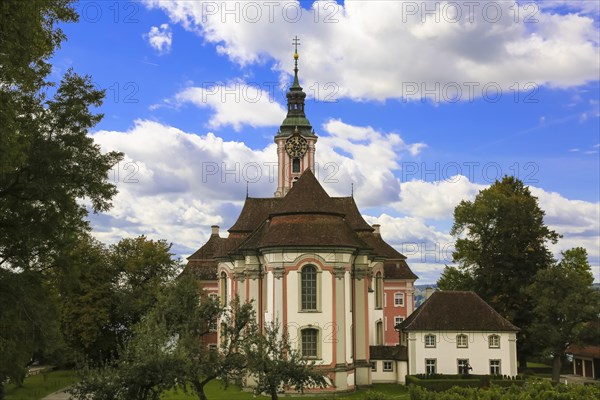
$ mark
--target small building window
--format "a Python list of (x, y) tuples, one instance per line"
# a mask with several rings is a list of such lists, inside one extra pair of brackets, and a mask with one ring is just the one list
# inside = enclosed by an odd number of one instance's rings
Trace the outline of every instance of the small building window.
[(425, 335), (425, 347), (430, 348), (435, 348), (436, 346), (436, 336), (432, 334), (429, 334)]
[(375, 308), (380, 309), (382, 308), (383, 302), (383, 287), (382, 276), (381, 272), (377, 272), (375, 276)]
[(377, 361), (371, 361), (371, 371), (373, 372), (377, 372)]
[(317, 301), (317, 271), (316, 266), (308, 265), (303, 267), (301, 271), (301, 310), (316, 311), (318, 302)]
[(459, 359), (457, 360), (458, 374), (464, 375), (469, 374), (469, 371), (471, 368), (469, 364), (469, 360), (467, 359)]
[(300, 159), (298, 158), (293, 158), (292, 165), (292, 171), (293, 173), (297, 173), (301, 172), (300, 169)]
[(393, 362), (391, 361), (383, 361), (383, 371), (386, 372), (392, 372), (393, 370)]
[(227, 276), (226, 272), (222, 271), (220, 277), (220, 296), (222, 306), (227, 304), (228, 294), (228, 287)]
[(394, 327), (399, 324), (403, 322), (404, 318), (400, 316), (398, 316), (394, 318)]
[(426, 374), (430, 375), (438, 373), (437, 372), (436, 364), (436, 359), (425, 359), (425, 370)]
[(496, 359), (497, 360), (490, 360), (490, 375), (501, 375), (501, 361)]
[(398, 307), (404, 306), (404, 293), (395, 293), (394, 296), (394, 305)]
[(468, 346), (468, 336), (464, 334), (460, 334), (456, 336), (456, 342), (457, 348), (467, 348)]
[(309, 358), (318, 358), (318, 330), (313, 328), (306, 328), (301, 331), (301, 351), (302, 357)]
[(376, 344), (379, 345), (383, 345), (383, 338), (384, 334), (383, 329), (383, 325), (382, 321), (378, 321), (376, 324)]
[(208, 344), (208, 347), (209, 351), (217, 351), (217, 345), (215, 344)]
[(489, 348), (500, 348), (500, 336), (498, 335), (490, 335), (489, 337), (488, 335), (488, 340)]

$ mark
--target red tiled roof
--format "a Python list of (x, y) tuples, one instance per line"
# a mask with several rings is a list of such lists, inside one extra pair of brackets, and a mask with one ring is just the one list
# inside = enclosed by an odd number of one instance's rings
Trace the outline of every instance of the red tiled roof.
[(280, 204), (283, 198), (247, 198), (237, 220), (232, 227), (228, 230), (230, 233), (239, 232), (251, 232), (257, 228)]
[(566, 349), (566, 353), (567, 353), (579, 356), (595, 358), (600, 358), (600, 346), (584, 345), (571, 345)]
[(384, 279), (409, 279), (414, 280), (418, 279), (418, 276), (414, 274), (408, 265), (405, 260), (386, 260), (384, 263)]
[(371, 232), (358, 232), (359, 237), (373, 248), (376, 255), (382, 257), (391, 259), (402, 260), (407, 258), (395, 249), (383, 240), (380, 234), (375, 233)]
[(374, 230), (364, 219), (360, 213), (356, 204), (353, 197), (332, 197), (333, 204), (340, 213), (344, 214), (345, 219), (354, 231), (367, 231), (371, 232)]
[(484, 301), (474, 292), (467, 291), (435, 291), (429, 298), (406, 319), (400, 325), (402, 330), (409, 331), (485, 331), (518, 331), (519, 329), (503, 317)]
[(258, 249), (268, 247), (305, 246), (346, 247), (365, 249), (369, 247), (360, 240), (341, 216), (328, 214), (288, 214), (286, 215), (275, 215), (265, 222), (240, 246), (240, 250)]
[(272, 214), (309, 213), (341, 214), (341, 211), (319, 183), (310, 169), (306, 169), (283, 199), (280, 205)]
[(194, 253), (186, 258), (189, 260), (208, 260), (213, 258), (215, 254), (227, 239), (226, 238), (222, 238), (217, 234), (212, 234), (207, 242), (199, 249)]

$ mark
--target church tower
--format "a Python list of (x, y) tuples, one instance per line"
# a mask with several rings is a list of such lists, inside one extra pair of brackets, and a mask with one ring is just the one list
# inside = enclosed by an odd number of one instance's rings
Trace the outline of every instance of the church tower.
[(294, 75), (294, 81), (287, 94), (287, 115), (274, 139), (277, 145), (278, 165), (278, 185), (274, 197), (282, 197), (286, 195), (296, 181), (307, 168), (315, 172), (315, 146), (317, 137), (305, 114), (305, 101), (306, 95), (299, 83), (298, 76), (298, 55), (297, 48), (299, 40), (296, 36), (294, 40), (295, 49), (294, 58), (295, 62)]

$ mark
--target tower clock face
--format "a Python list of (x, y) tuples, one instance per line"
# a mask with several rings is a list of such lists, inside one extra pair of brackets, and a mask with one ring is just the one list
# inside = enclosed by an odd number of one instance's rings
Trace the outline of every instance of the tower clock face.
[(303, 137), (297, 136), (293, 136), (286, 141), (285, 147), (287, 152), (290, 157), (298, 158), (303, 156), (307, 150), (307, 141)]

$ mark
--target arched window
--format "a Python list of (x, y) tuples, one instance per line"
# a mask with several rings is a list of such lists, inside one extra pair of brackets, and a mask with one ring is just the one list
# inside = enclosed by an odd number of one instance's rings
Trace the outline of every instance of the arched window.
[(381, 272), (377, 272), (375, 276), (375, 308), (382, 308), (383, 304), (383, 287), (382, 276)]
[(493, 335), (488, 336), (488, 342), (489, 348), (500, 348), (500, 336), (495, 334)]
[(376, 324), (376, 345), (383, 345), (383, 325), (382, 321), (378, 321)]
[(301, 351), (302, 357), (309, 358), (319, 358), (318, 345), (319, 330), (312, 328), (306, 328), (301, 330)]
[(220, 294), (221, 304), (223, 305), (227, 304), (228, 295), (227, 278), (227, 274), (223, 271), (220, 276)]
[(308, 265), (301, 269), (301, 310), (317, 310), (317, 295), (318, 297), (317, 288), (317, 271), (316, 266)]
[(457, 348), (467, 348), (468, 346), (468, 336), (464, 334), (458, 334), (456, 338), (456, 342)]

